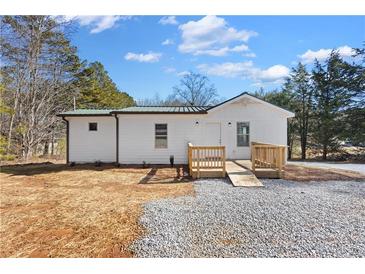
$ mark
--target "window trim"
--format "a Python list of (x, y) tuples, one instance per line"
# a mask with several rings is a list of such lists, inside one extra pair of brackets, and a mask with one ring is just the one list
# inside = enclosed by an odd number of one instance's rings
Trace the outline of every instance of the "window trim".
[[(250, 122), (246, 121), (247, 122), (241, 121), (237, 121), (236, 124), (236, 146), (239, 147), (250, 147)], [(247, 125), (248, 129), (248, 134), (239, 134), (238, 131), (238, 124), (241, 123), (242, 123)], [(238, 142), (238, 136), (245, 136), (249, 137), (247, 138), (248, 140), (248, 144), (246, 145), (239, 145)]]
[[(89, 121), (88, 126), (89, 131), (94, 131), (92, 132), (98, 131), (98, 123), (96, 122), (90, 122)], [(96, 124), (96, 129), (94, 130), (90, 129), (91, 124)]]
[[(168, 123), (155, 123), (154, 126), (154, 148), (157, 149), (168, 149)], [(157, 147), (156, 144), (156, 126), (158, 125), (166, 125), (166, 147)], [(165, 135), (160, 135), (163, 136)]]

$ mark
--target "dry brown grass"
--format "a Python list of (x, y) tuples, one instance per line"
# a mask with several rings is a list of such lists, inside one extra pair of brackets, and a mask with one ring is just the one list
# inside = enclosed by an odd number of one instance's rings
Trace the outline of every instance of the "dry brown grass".
[(321, 181), (342, 180), (346, 181), (349, 180), (365, 180), (365, 175), (357, 172), (338, 169), (315, 168), (289, 164), (284, 168), (285, 172), (284, 171), (283, 179), (295, 181), (300, 181), (304, 182), (309, 181)]
[(0, 257), (125, 257), (134, 256), (128, 250), (128, 245), (143, 233), (143, 229), (137, 224), (144, 203), (155, 199), (193, 194), (193, 188), (188, 178), (184, 176), (182, 168), (164, 168), (160, 167), (144, 168), (125, 167), (117, 168), (111, 165), (96, 167), (89, 165), (82, 165), (71, 167), (60, 164), (37, 164), (31, 165), (2, 167), (0, 175), (1, 191), (1, 238)]

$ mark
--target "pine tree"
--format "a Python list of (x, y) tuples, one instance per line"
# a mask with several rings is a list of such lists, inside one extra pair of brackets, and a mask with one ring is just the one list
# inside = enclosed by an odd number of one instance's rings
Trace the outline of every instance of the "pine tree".
[(347, 84), (352, 91), (352, 95), (351, 100), (349, 107), (344, 110), (343, 113), (345, 125), (341, 134), (342, 138), (350, 142), (354, 145), (361, 145), (365, 146), (365, 78), (365, 48), (354, 49), (356, 53), (354, 57), (360, 58), (361, 61), (358, 63), (351, 63), (353, 64), (346, 63), (342, 64), (347, 75)]
[(315, 120), (314, 134), (313, 136), (322, 147), (322, 157), (325, 161), (329, 152), (338, 148), (339, 142), (339, 138), (345, 127), (344, 116), (340, 114), (350, 106), (357, 88), (351, 85), (352, 73), (349, 72), (348, 64), (342, 60), (337, 52), (333, 51), (330, 56), (326, 61), (325, 64), (320, 64), (317, 60), (312, 73), (312, 77), (314, 82), (315, 110)]
[[(261, 96), (257, 96), (275, 105), (294, 112), (297, 105), (297, 103), (294, 98), (292, 91), (292, 82), (289, 77), (285, 82), (281, 90), (279, 91), (264, 92), (263, 90), (260, 90)], [(295, 117), (288, 120), (287, 133), (288, 156), (288, 160), (292, 158), (293, 147), (295, 139), (297, 138), (298, 128), (298, 121), (296, 117)]]
[(293, 95), (293, 99), (295, 102), (295, 116), (298, 123), (298, 132), (300, 137), (301, 149), (301, 159), (306, 159), (307, 142), (308, 138), (310, 122), (310, 118), (312, 114), (313, 100), (313, 90), (310, 81), (310, 76), (303, 64), (299, 63), (297, 67), (292, 69), (291, 78), (291, 88)]
[(78, 76), (76, 83), (77, 88), (78, 86), (79, 94), (77, 100), (77, 108), (107, 108), (111, 109), (116, 108), (123, 108), (135, 105), (133, 98), (124, 92), (120, 92), (115, 84), (109, 76), (103, 65), (99, 62), (95, 62), (88, 65), (89, 66), (84, 65), (84, 68)]

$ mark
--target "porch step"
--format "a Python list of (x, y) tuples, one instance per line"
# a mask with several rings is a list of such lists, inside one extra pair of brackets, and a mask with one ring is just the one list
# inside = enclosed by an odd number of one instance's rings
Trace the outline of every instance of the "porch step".
[(227, 174), (231, 181), (234, 186), (241, 187), (258, 187), (263, 186), (263, 185), (251, 171), (242, 167), (231, 161), (226, 161), (226, 170)]
[(196, 168), (193, 168), (192, 170), (192, 174), (191, 174), (193, 178), (199, 178), (197, 177), (204, 178), (220, 178), (225, 177), (225, 174), (223, 174), (222, 169), (200, 169), (199, 175), (198, 176), (198, 172)]

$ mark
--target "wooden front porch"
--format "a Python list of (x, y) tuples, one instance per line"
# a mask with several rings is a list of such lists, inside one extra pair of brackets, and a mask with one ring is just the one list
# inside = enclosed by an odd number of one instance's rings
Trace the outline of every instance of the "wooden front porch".
[[(229, 170), (227, 170), (227, 163), (225, 146), (195, 146), (190, 143), (188, 145), (188, 151), (189, 173), (194, 178), (215, 178), (224, 177), (230, 173), (234, 174), (237, 179), (238, 169), (241, 168), (251, 172), (258, 178), (282, 178), (283, 170), (285, 163), (285, 159), (286, 147), (281, 145), (268, 144), (253, 142), (251, 144), (251, 160), (235, 160), (229, 161)], [(248, 173), (243, 170), (240, 172), (243, 175)]]
[(226, 177), (226, 159), (225, 146), (193, 146), (190, 142), (188, 145), (188, 155), (189, 171), (190, 175), (194, 178), (209, 177), (207, 178), (222, 177)]

